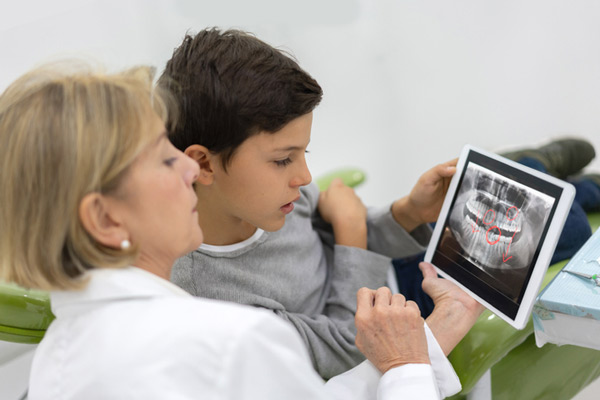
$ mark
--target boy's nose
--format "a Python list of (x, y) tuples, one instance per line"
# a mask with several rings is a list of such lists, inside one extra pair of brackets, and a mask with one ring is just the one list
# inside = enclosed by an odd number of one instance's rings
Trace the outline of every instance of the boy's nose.
[(296, 187), (304, 186), (309, 184), (312, 180), (312, 177), (310, 172), (306, 163), (306, 161), (303, 161), (301, 166), (295, 177), (293, 178), (291, 182), (291, 186)]

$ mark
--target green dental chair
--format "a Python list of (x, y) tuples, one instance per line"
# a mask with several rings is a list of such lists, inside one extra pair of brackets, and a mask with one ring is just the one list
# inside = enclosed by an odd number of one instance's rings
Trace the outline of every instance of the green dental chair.
[[(13, 398), (23, 399), (27, 398), (27, 388), (26, 377), (16, 376), (9, 372), (15, 369), (21, 372), (31, 361), (27, 354), (31, 354), (36, 344), (40, 342), (44, 335), (48, 326), (54, 317), (50, 309), (49, 297), (47, 293), (39, 291), (27, 290), (11, 284), (0, 283), (0, 370), (5, 371), (0, 376), (0, 387), (5, 388), (0, 391), (2, 395), (9, 396), (13, 395), (18, 396)], [(24, 391), (16, 394), (17, 389)]]
[(11, 284), (0, 283), (0, 340), (11, 342), (29, 344), (35, 344), (40, 342), (48, 326), (54, 317), (50, 309), (49, 295), (45, 292), (32, 290), (27, 290)]
[[(489, 311), (485, 311), (471, 330), (449, 356), (463, 386), (462, 392), (452, 397), (453, 400), (469, 399), (481, 379), (491, 379), (491, 393), (494, 400), (505, 399), (509, 400), (544, 399), (568, 400), (600, 375), (600, 351), (574, 346), (558, 346), (547, 344), (541, 348), (536, 347), (533, 335), (533, 325), (531, 321), (524, 330), (516, 330)], [(35, 344), (41, 340), (48, 326), (54, 317), (51, 313), (48, 294), (43, 292), (23, 289), (9, 284), (0, 283), (0, 340), (19, 343)], [(335, 177), (340, 177), (348, 186), (355, 186), (366, 180), (363, 171), (349, 168), (332, 172), (316, 180), (319, 189), (324, 190)], [(546, 285), (560, 271), (567, 261), (550, 266), (542, 286)], [(600, 226), (600, 213), (588, 216), (593, 230)]]

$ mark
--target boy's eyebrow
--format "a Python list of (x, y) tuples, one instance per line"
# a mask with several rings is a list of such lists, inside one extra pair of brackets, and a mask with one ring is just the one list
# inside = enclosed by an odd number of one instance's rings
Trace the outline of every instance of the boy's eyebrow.
[(302, 150), (305, 148), (301, 146), (286, 146), (288, 147), (277, 148), (273, 150), (276, 151), (289, 151)]

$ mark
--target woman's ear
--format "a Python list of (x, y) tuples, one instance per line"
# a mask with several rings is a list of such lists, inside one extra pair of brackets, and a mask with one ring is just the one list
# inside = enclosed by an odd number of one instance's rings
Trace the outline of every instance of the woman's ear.
[(84, 228), (96, 241), (108, 247), (119, 249), (121, 246), (121, 242), (126, 239), (130, 240), (129, 234), (115, 213), (114, 206), (107, 197), (95, 192), (85, 195), (79, 206), (79, 217)]
[(185, 149), (184, 153), (198, 163), (200, 170), (198, 177), (196, 181), (204, 185), (208, 185), (212, 184), (214, 177), (214, 163), (216, 162), (216, 158), (207, 148), (199, 144), (195, 144), (190, 146)]

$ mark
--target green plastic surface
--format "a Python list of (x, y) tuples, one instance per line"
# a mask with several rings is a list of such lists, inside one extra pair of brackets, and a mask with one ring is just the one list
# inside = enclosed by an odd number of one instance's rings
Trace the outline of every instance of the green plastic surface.
[(524, 343), (514, 349), (491, 369), (492, 396), (494, 400), (535, 399), (554, 400), (566, 400), (571, 399), (583, 388), (600, 376), (600, 351), (582, 347), (569, 345), (558, 346), (551, 344), (546, 344), (539, 349), (535, 343), (534, 335), (530, 335)]
[(41, 291), (25, 289), (12, 284), (0, 283), (0, 340), (30, 344), (40, 342), (47, 328), (54, 317), (51, 311), (48, 293)]
[(355, 168), (343, 168), (332, 172), (322, 176), (315, 181), (317, 185), (321, 191), (326, 190), (335, 178), (341, 178), (346, 185), (351, 187), (355, 187), (360, 184), (366, 179), (366, 175), (362, 170)]

